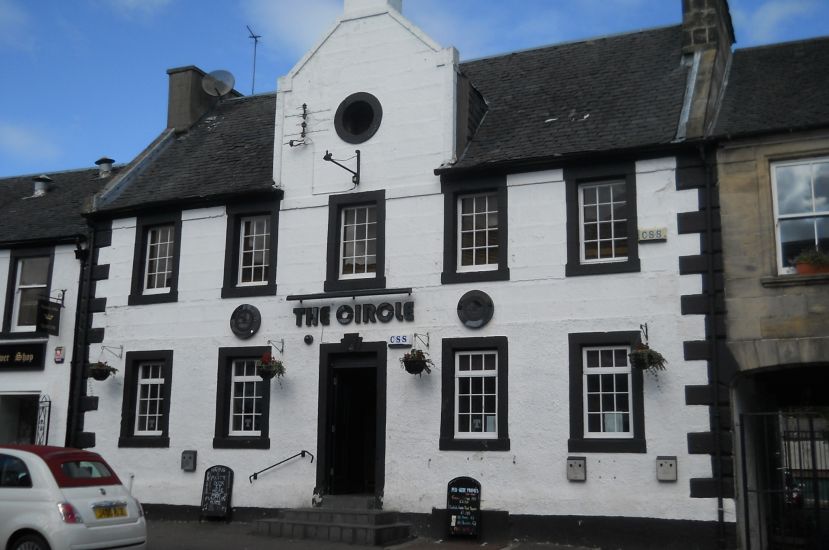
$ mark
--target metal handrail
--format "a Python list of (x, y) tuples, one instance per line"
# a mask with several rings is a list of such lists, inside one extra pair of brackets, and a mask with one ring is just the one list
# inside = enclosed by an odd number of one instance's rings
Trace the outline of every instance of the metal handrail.
[(284, 463), (297, 457), (301, 457), (305, 458), (306, 454), (311, 456), (311, 464), (314, 460), (314, 455), (310, 451), (302, 450), (296, 454), (282, 460), (249, 476), (249, 481), (252, 485), (253, 480), (258, 479), (258, 475), (264, 472)]

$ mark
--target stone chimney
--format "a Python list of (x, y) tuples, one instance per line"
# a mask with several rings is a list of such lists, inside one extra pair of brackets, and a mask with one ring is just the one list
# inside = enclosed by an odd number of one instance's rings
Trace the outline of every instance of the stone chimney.
[(731, 47), (735, 40), (733, 27), (727, 0), (682, 0), (683, 21), (682, 26), (682, 51), (685, 55), (690, 77), (696, 77), (694, 82), (690, 83), (678, 137), (687, 139), (703, 137), (715, 121), (732, 53)]
[(204, 92), (202, 85), (202, 79), (206, 73), (194, 66), (187, 66), (166, 70), (169, 77), (168, 109), (167, 128), (174, 128), (176, 132), (185, 132), (208, 111), (215, 103), (217, 99)]
[(355, 14), (378, 13), (393, 9), (402, 14), (402, 0), (344, 0), (344, 14), (347, 16)]

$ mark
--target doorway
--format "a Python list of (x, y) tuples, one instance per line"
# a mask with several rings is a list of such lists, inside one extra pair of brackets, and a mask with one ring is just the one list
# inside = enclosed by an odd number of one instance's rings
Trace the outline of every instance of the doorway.
[(35, 444), (38, 425), (38, 395), (27, 395), (0, 395), (0, 444)]
[(340, 495), (369, 495), (382, 496), (384, 480), (385, 430), (385, 343), (363, 343), (358, 338), (358, 345), (325, 344), (321, 346), (319, 423), (317, 486), (321, 494)]

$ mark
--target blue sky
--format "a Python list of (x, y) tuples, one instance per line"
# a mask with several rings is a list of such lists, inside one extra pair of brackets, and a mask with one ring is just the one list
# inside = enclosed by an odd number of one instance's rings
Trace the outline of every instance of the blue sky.
[[(194, 64), (205, 70), (226, 69), (235, 74), (237, 90), (250, 94), (253, 49), (246, 25), (261, 35), (257, 57), (256, 94), (274, 90), (277, 82), (333, 22), (342, 9), (341, 0), (0, 0), (0, 84), (4, 101), (0, 102), (0, 176), (46, 173), (93, 166), (96, 159), (106, 155), (120, 163), (130, 161), (166, 126), (167, 68)], [(403, 14), (443, 45), (455, 45), (463, 60), (571, 40), (680, 23), (681, 0), (404, 0)], [(829, 34), (829, 0), (729, 0), (739, 48)]]

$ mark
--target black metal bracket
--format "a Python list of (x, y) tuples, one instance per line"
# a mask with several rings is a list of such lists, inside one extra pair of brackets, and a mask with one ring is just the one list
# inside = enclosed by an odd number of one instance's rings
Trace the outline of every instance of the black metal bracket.
[(57, 304), (62, 308), (66, 307), (65, 306), (65, 297), (66, 289), (60, 289), (53, 292), (60, 292), (60, 297), (52, 297), (51, 295), (47, 297), (50, 302)]
[(308, 113), (307, 108), (307, 104), (303, 102), (302, 107), (302, 118), (300, 139), (296, 140), (289, 140), (288, 145), (292, 147), (298, 146), (306, 144), (305, 140), (307, 128), (307, 119)]
[(327, 150), (322, 160), (333, 163), (352, 174), (352, 181), (354, 185), (358, 185), (360, 181), (360, 165), (361, 159), (360, 154), (360, 150), (355, 150), (356, 156), (356, 171), (352, 170), (339, 162), (335, 159), (332, 158), (332, 154)]
[(251, 485), (254, 480), (258, 479), (258, 475), (279, 465), (284, 463), (297, 457), (304, 457), (309, 454), (311, 458), (311, 464), (314, 460), (314, 455), (309, 451), (305, 450), (301, 450), (300, 452), (287, 458), (268, 467), (264, 469), (254, 473), (249, 476), (249, 481)]

